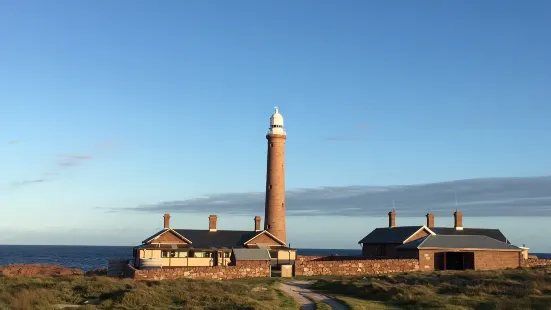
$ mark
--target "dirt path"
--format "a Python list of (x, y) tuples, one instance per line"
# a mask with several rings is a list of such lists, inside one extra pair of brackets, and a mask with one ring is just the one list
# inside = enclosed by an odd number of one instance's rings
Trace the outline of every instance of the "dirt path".
[(301, 306), (301, 310), (315, 310), (316, 308), (315, 303), (310, 300), (314, 300), (317, 302), (322, 302), (328, 304), (334, 310), (348, 310), (348, 308), (337, 301), (321, 294), (313, 292), (308, 288), (316, 281), (300, 281), (296, 280), (283, 283), (280, 283), (280, 288), (286, 293), (293, 297)]

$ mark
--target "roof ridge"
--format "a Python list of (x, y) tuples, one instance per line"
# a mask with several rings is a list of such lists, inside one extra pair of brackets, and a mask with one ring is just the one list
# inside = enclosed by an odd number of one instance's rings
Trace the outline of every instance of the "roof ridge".
[[(222, 229), (218, 229), (215, 231), (211, 231), (214, 232), (226, 231), (239, 232), (246, 232), (259, 233), (265, 230), (256, 231), (254, 230), (232, 230)], [(170, 228), (173, 230), (182, 230), (199, 231), (203, 231), (212, 232), (208, 229), (196, 229), (178, 228)]]

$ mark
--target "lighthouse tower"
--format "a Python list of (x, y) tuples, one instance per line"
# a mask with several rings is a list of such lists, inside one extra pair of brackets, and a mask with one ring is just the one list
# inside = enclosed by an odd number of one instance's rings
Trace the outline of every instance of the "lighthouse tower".
[(264, 228), (284, 243), (286, 243), (285, 205), (285, 175), (284, 171), (285, 157), (284, 159), (286, 134), (283, 125), (283, 117), (279, 112), (277, 106), (274, 113), (270, 119), (270, 128), (266, 136), (268, 143), (267, 162), (266, 185), (265, 214), (265, 219)]

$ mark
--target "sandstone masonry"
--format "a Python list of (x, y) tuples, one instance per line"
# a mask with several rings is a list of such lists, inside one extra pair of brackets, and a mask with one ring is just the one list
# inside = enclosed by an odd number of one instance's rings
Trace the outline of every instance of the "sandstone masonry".
[(408, 272), (419, 271), (419, 263), (417, 259), (356, 259), (336, 260), (340, 257), (308, 257), (300, 256), (295, 262), (294, 270), (295, 276), (333, 275), (348, 275), (353, 276), (357, 275), (380, 274), (399, 272)]
[(262, 261), (241, 261), (235, 266), (212, 266), (190, 267), (182, 267), (142, 270), (138, 270), (127, 265), (124, 275), (138, 280), (158, 280), (184, 278), (193, 279), (220, 280), (226, 280), (240, 278), (247, 278), (270, 277), (271, 271), (270, 262)]

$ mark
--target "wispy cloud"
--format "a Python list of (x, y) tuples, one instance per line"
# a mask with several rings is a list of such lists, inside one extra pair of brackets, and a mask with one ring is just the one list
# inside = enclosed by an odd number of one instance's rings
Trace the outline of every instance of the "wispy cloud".
[(57, 163), (58, 166), (63, 168), (71, 167), (79, 165), (82, 161), (94, 159), (94, 156), (89, 154), (57, 154), (58, 159), (59, 159)]
[(93, 155), (85, 154), (57, 154), (57, 156), (62, 158), (69, 159), (83, 160), (88, 159), (93, 159), (94, 157)]
[(11, 140), (6, 142), (8, 143), (6, 144), (11, 145), (15, 145), (20, 143), (20, 141), (16, 140)]
[[(286, 194), (287, 216), (329, 216), (334, 215), (384, 217), (394, 206), (400, 217), (419, 217), (429, 211), (439, 215), (449, 216), (457, 207), (468, 216), (494, 217), (499, 216), (551, 216), (551, 177), (535, 177), (531, 178), (511, 178), (479, 179), (417, 185), (385, 186), (364, 186), (330, 187), (288, 190)], [(134, 207), (129, 209), (138, 212), (194, 212), (202, 210), (224, 214), (245, 215), (254, 215), (263, 214), (265, 193), (255, 192), (251, 193), (233, 193), (215, 194), (199, 198), (175, 201), (170, 201)], [(457, 193), (457, 205), (454, 199)], [(122, 211), (127, 209), (117, 209)]]
[(12, 184), (14, 188), (15, 187), (19, 187), (36, 184), (45, 182), (48, 180), (44, 179), (34, 179), (32, 180), (27, 180), (15, 182)]

